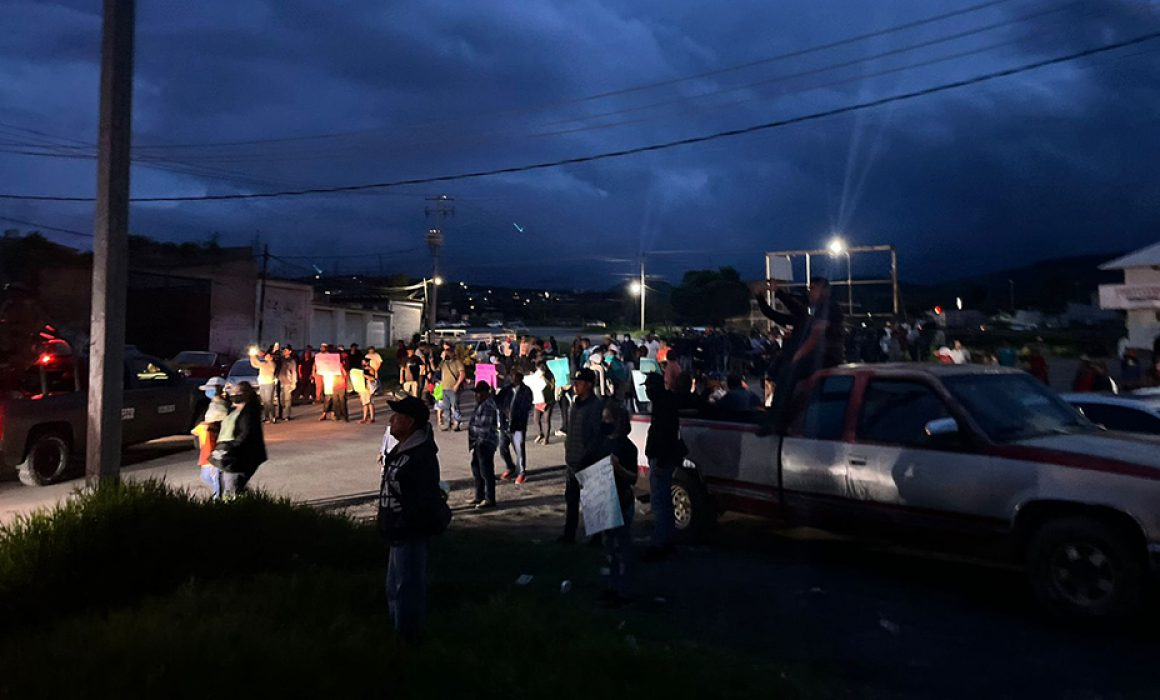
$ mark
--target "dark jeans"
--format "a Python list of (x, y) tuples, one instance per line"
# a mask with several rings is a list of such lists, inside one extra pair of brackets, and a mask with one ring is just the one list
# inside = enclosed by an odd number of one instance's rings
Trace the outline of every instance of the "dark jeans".
[(386, 587), (389, 611), (396, 630), (404, 639), (417, 640), (425, 623), (427, 543), (425, 539), (391, 544), (386, 579)]
[[(526, 428), (519, 430), (501, 430), (499, 447), (500, 453), (508, 471), (522, 476), (526, 471)], [(513, 446), (515, 450), (515, 458), (514, 462), (511, 454)]]
[(471, 466), (475, 490), (475, 501), (479, 502), (485, 498), (493, 503), (495, 502), (495, 488), (496, 482), (494, 458), (496, 448), (490, 445), (485, 446), (478, 446), (472, 451)]
[(543, 411), (536, 410), (536, 419), (538, 432), (540, 438), (546, 441), (552, 435), (551, 428), (551, 423), (552, 415), (555, 407), (555, 403), (547, 405)]
[(565, 432), (567, 431), (572, 398), (567, 393), (561, 396), (558, 402), (560, 408), (562, 421), (560, 429)]
[(603, 536), (609, 572), (607, 579), (608, 588), (623, 596), (627, 593), (627, 583), (631, 565), (631, 546), (632, 542), (631, 527), (635, 509), (634, 502), (622, 506), (623, 526), (604, 531)]
[(564, 537), (570, 540), (575, 540), (578, 526), (580, 499), (580, 485), (572, 468), (568, 467), (566, 471), (566, 487), (565, 492), (566, 514)]
[(652, 544), (657, 547), (667, 547), (671, 542), (674, 526), (674, 519), (671, 490), (671, 486), (674, 470), (674, 466), (657, 459), (649, 459), (650, 507), (653, 514), (653, 521)]

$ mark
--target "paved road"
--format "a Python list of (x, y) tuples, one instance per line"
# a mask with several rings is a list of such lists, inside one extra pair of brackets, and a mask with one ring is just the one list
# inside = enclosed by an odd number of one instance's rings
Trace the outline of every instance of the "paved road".
[[(375, 402), (381, 405), (378, 422), (374, 424), (319, 422), (317, 408), (310, 406), (296, 407), (294, 420), (264, 427), (269, 460), (259, 470), (254, 480), (257, 487), (298, 500), (325, 501), (365, 497), (377, 491), (379, 475), (377, 453), (387, 426), (385, 402), (381, 399)], [(127, 448), (123, 476), (128, 479), (163, 478), (169, 483), (204, 490), (199, 481), (191, 438), (178, 436)], [(0, 523), (9, 521), (17, 514), (52, 505), (84, 484), (80, 478), (47, 487), (27, 487), (14, 480), (0, 483)], [(466, 426), (463, 432), (436, 432), (444, 479), (459, 480), (470, 477), (470, 464), (466, 447)], [(554, 437), (554, 444), (546, 446), (528, 444), (528, 459), (533, 468), (562, 464), (563, 447)], [(359, 405), (356, 399), (349, 404), (353, 415)], [(466, 407), (473, 406), (468, 393)], [(561, 419), (556, 415), (553, 422), (558, 426)]]

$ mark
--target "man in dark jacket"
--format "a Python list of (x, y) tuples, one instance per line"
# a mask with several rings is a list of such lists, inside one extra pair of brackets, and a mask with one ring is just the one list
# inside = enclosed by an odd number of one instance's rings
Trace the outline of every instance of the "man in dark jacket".
[(570, 413), (565, 448), (565, 458), (567, 479), (565, 495), (566, 507), (566, 518), (564, 534), (558, 539), (562, 543), (571, 544), (575, 543), (579, 517), (580, 486), (574, 474), (609, 455), (609, 445), (602, 428), (603, 402), (593, 393), (597, 375), (592, 369), (582, 368), (573, 373), (572, 383), (575, 397)]
[[(511, 383), (499, 392), (498, 399), (500, 430), (499, 450), (506, 467), (500, 478), (505, 481), (515, 476), (515, 484), (525, 483), (526, 461), (526, 440), (528, 417), (532, 409), (532, 393), (530, 388), (523, 383), (523, 371), (514, 367), (510, 376)], [(514, 445), (516, 456), (514, 463), (511, 452)]]
[(759, 292), (755, 297), (763, 314), (780, 325), (791, 325), (794, 329), (784, 345), (774, 372), (776, 384), (771, 416), (773, 422), (763, 427), (759, 434), (767, 434), (769, 430), (780, 427), (783, 416), (798, 382), (810, 376), (818, 370), (836, 366), (844, 362), (845, 351), (844, 334), (844, 318), (839, 304), (832, 301), (830, 282), (821, 276), (810, 279), (809, 300), (808, 305), (785, 291), (777, 288), (772, 281), (768, 283), (776, 298), (787, 306), (788, 314), (775, 311)]
[(399, 442), (384, 456), (379, 496), (378, 516), (380, 528), (390, 545), (390, 552), (386, 583), (389, 610), (396, 629), (403, 638), (414, 641), (420, 636), (425, 619), (427, 540), (434, 532), (433, 524), (443, 500), (439, 482), (439, 466), (436, 446), (429, 421), (429, 409), (423, 401), (415, 397), (407, 396), (399, 400), (387, 402), (394, 413), (390, 417), (390, 435)]
[(652, 548), (643, 554), (642, 559), (655, 561), (663, 559), (672, 553), (671, 539), (674, 526), (671, 487), (673, 474), (681, 464), (686, 452), (684, 444), (680, 437), (679, 416), (676, 398), (672, 392), (665, 389), (663, 377), (655, 372), (646, 376), (645, 386), (651, 409), (651, 418), (646, 443), (645, 451), (649, 466), (650, 504), (654, 517), (652, 540)]

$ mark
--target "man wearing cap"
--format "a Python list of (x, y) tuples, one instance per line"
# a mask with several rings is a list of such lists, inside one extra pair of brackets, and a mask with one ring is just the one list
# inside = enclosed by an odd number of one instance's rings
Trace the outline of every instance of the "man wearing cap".
[(398, 442), (384, 457), (378, 504), (378, 520), (380, 529), (390, 545), (389, 561), (386, 582), (389, 610), (396, 629), (403, 638), (412, 641), (417, 640), (424, 624), (426, 601), (426, 578), (427, 540), (434, 533), (431, 528), (433, 514), (443, 503), (436, 446), (429, 421), (429, 409), (422, 400), (407, 396), (387, 403), (393, 411), (389, 421), (389, 433)]
[(475, 387), (476, 405), (468, 425), (468, 446), (471, 453), (471, 464), (475, 493), (472, 505), (478, 509), (494, 507), (496, 502), (495, 491), (496, 480), (494, 459), (499, 440), (497, 427), (498, 419), (498, 409), (495, 401), (491, 394), (491, 387), (487, 382), (479, 381)]
[(593, 393), (597, 375), (590, 368), (581, 368), (574, 373), (572, 382), (575, 398), (571, 408), (565, 446), (565, 457), (567, 478), (565, 495), (566, 507), (565, 531), (558, 541), (567, 544), (575, 543), (579, 517), (580, 485), (574, 474), (598, 461), (609, 454), (609, 443), (602, 429), (603, 402)]
[(221, 497), (221, 478), (219, 470), (212, 464), (211, 456), (217, 445), (222, 421), (229, 415), (231, 409), (225, 380), (220, 377), (212, 377), (205, 384), (198, 387), (210, 401), (202, 420), (192, 431), (199, 441), (199, 454), (198, 459), (201, 480), (211, 488), (213, 499)]

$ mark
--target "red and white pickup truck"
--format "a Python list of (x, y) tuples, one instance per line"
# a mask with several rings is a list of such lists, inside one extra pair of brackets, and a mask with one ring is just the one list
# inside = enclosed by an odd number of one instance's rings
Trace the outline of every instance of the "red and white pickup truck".
[[(916, 535), (926, 544), (970, 540), (1002, 545), (988, 550), (1024, 564), (1038, 597), (1055, 611), (1086, 618), (1124, 617), (1141, 605), (1160, 557), (1160, 438), (1104, 431), (1027, 374), (1014, 370), (979, 366), (899, 365), (847, 365), (816, 374), (797, 394), (784, 435), (758, 436), (759, 413), (748, 422), (682, 417), (681, 432), (689, 451), (683, 467), (675, 473), (672, 494), (678, 530), (696, 533), (712, 525), (719, 512), (734, 511), (763, 515), (834, 531), (901, 539)], [(643, 456), (649, 416), (633, 416), (632, 438)]]

